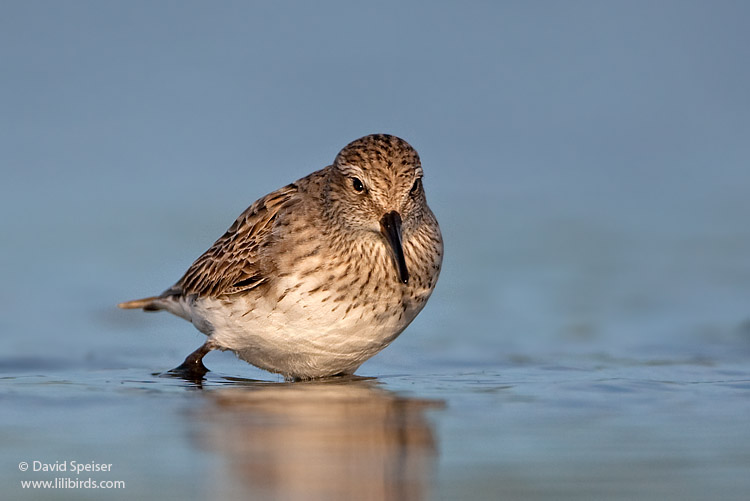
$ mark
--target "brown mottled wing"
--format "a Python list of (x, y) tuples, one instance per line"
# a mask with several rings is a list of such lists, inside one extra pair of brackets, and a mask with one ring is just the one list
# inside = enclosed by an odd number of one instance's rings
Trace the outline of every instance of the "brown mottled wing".
[(234, 294), (252, 289), (268, 281), (268, 265), (261, 262), (259, 250), (271, 237), (273, 224), (281, 209), (291, 204), (299, 188), (294, 184), (290, 184), (260, 199), (243, 212), (222, 237), (217, 240), (208, 250), (195, 261), (176, 285), (164, 293), (164, 296), (180, 295), (215, 296)]

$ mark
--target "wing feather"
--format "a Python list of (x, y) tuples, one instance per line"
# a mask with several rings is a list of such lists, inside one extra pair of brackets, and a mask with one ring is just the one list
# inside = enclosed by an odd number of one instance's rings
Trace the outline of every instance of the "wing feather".
[(292, 183), (258, 200), (242, 213), (226, 232), (202, 255), (194, 262), (176, 285), (162, 295), (171, 296), (177, 295), (212, 296), (228, 295), (251, 290), (269, 281), (268, 272), (272, 264), (265, 261), (259, 251), (273, 236), (274, 223), (281, 210), (293, 204), (298, 190), (297, 184)]

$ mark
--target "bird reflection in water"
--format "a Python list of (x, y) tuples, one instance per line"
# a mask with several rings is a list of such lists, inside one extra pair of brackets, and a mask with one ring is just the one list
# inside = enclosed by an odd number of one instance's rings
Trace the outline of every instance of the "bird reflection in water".
[(210, 403), (200, 415), (199, 442), (203, 447), (219, 453), (224, 460), (216, 479), (215, 492), (219, 499), (415, 499), (429, 499), (429, 488), (437, 454), (433, 431), (425, 413), (426, 409), (443, 407), (443, 402), (408, 398), (381, 388), (377, 380), (353, 377), (325, 381), (289, 383), (248, 383), (206, 391)]

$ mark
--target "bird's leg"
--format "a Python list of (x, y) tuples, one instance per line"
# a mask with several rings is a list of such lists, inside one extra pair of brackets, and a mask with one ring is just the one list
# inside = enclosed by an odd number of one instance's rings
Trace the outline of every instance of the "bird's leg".
[(202, 362), (203, 357), (208, 353), (215, 348), (215, 347), (211, 341), (206, 341), (202, 346), (186, 357), (183, 363), (169, 372), (188, 377), (200, 378), (205, 375), (209, 371)]

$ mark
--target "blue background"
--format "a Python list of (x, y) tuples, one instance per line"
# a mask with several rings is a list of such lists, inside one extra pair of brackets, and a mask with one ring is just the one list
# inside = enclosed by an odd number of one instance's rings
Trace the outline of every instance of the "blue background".
[[(92, 388), (106, 395), (114, 381), (127, 387), (175, 364), (202, 342), (202, 335), (178, 318), (115, 310), (116, 302), (158, 293), (172, 284), (250, 202), (331, 162), (341, 147), (366, 133), (385, 132), (402, 136), (421, 153), (429, 203), (441, 222), (446, 248), (443, 274), (428, 307), (395, 344), (362, 367), (362, 375), (378, 376), (389, 389), (447, 401), (448, 409), (432, 416), (440, 451), (437, 486), (442, 493), (491, 499), (503, 494), (579, 499), (588, 493), (659, 498), (715, 497), (718, 487), (735, 486), (723, 498), (747, 497), (747, 431), (750, 342), (750, 3), (742, 1), (390, 2), (5, 1), (0, 2), (0, 270), (0, 364), (15, 411), (5, 416), (5, 428), (23, 439), (5, 457), (4, 476), (13, 476), (21, 452), (33, 446), (42, 460), (62, 460), (72, 446), (94, 451), (100, 442), (123, 445), (152, 428), (175, 478), (185, 481), (187, 497), (195, 478), (180, 461), (191, 448), (182, 435), (169, 435), (183, 405), (178, 390), (166, 389), (167, 417), (146, 425), (127, 413), (119, 415), (120, 398), (76, 412), (82, 397), (70, 388)], [(222, 374), (275, 380), (227, 354), (213, 353), (205, 360)], [(70, 424), (88, 423), (88, 428), (68, 436), (55, 431), (46, 417), (62, 412)], [(46, 377), (66, 384), (71, 407), (52, 399)], [(147, 398), (126, 404), (130, 413), (149, 415), (152, 403)], [(163, 477), (155, 477), (147, 492), (169, 493)], [(135, 468), (137, 450), (111, 460)], [(572, 477), (601, 483), (564, 483)]]

